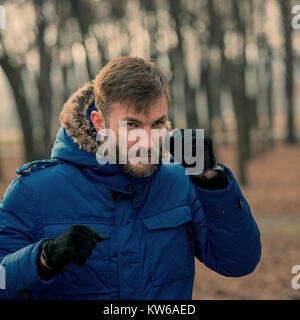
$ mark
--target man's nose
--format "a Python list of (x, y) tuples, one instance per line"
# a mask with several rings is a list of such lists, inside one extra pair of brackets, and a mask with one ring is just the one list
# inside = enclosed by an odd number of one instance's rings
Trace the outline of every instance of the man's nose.
[(141, 135), (138, 139), (138, 143), (140, 147), (140, 148), (149, 150), (150, 151), (153, 146), (153, 143), (151, 135), (151, 129), (144, 129), (144, 133), (146, 134)]

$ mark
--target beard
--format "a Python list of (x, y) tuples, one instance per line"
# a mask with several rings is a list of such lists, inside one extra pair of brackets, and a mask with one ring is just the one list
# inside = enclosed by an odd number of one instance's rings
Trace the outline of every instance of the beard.
[[(130, 163), (130, 161), (127, 154), (127, 163), (125, 164), (120, 164), (119, 162), (120, 156), (119, 156), (121, 151), (118, 145), (117, 147), (117, 151), (116, 155), (117, 161), (117, 165), (128, 175), (134, 178), (138, 178), (151, 176), (156, 170), (157, 168), (157, 164), (148, 163), (144, 164), (142, 163), (134, 164)], [(158, 155), (158, 159), (160, 163), (162, 159), (162, 153), (161, 148), (160, 146), (159, 151), (156, 152), (156, 158)], [(135, 155), (140, 156), (140, 150), (139, 149)], [(148, 157), (149, 161), (150, 163), (150, 157), (149, 159)]]
[(118, 164), (119, 167), (128, 175), (134, 178), (138, 178), (151, 176), (156, 170), (157, 168), (157, 164), (140, 164), (136, 165), (128, 164)]
[[(126, 174), (134, 178), (138, 178), (151, 176), (156, 170), (158, 166), (158, 163), (162, 163), (166, 157), (165, 151), (163, 140), (160, 140), (159, 145), (155, 145), (150, 151), (143, 149), (144, 150), (137, 149), (135, 154), (131, 153), (129, 158), (128, 154), (128, 150), (124, 150), (120, 147), (118, 143), (114, 142), (113, 148), (115, 149), (114, 158), (111, 160), (107, 149), (105, 149), (103, 156), (102, 150), (97, 157), (98, 162), (102, 163), (103, 159), (108, 159), (109, 162), (117, 164)], [(106, 124), (107, 128), (109, 128), (108, 122)], [(151, 150), (153, 154), (153, 159), (151, 156)], [(104, 140), (100, 145), (108, 140)], [(108, 149), (113, 146), (109, 145)], [(130, 159), (134, 160), (133, 164)], [(169, 159), (168, 155), (166, 159)], [(121, 157), (122, 161), (119, 161)], [(140, 161), (137, 164), (136, 161)], [(164, 153), (162, 152), (164, 148)], [(141, 153), (143, 155), (140, 157)], [(106, 160), (103, 161), (106, 163)], [(126, 159), (126, 161), (123, 160)]]

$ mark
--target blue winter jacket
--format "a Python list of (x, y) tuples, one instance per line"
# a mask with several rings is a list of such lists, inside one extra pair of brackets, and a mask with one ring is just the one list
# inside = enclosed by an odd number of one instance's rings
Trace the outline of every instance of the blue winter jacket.
[[(59, 130), (52, 152), (51, 159), (31, 162), (19, 168), (17, 172), (20, 176), (9, 186), (0, 205), (0, 262), (6, 276), (5, 289), (0, 290), (0, 299), (25, 299), (24, 289), (29, 299), (191, 299), (195, 272), (195, 257), (211, 269), (224, 276), (239, 277), (252, 273), (260, 258), (261, 250), (259, 230), (251, 214), (250, 209), (231, 171), (225, 167), (229, 185), (225, 190), (209, 191), (195, 186), (179, 164), (160, 164), (154, 174), (149, 177), (136, 179), (125, 174), (116, 164), (97, 164), (94, 152), (95, 146), (88, 116), (93, 100), (92, 84), (77, 91), (65, 105), (60, 119), (63, 126)], [(38, 277), (36, 261), (39, 247), (44, 240), (57, 237), (74, 224), (81, 224), (93, 227), (106, 236), (107, 240), (99, 244), (82, 268), (70, 262), (63, 273), (47, 281)]]

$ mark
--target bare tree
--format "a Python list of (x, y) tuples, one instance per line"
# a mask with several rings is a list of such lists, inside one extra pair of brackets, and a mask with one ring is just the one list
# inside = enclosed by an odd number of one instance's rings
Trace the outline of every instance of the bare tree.
[[(241, 43), (241, 49), (238, 53), (238, 56), (233, 59), (228, 58), (225, 53), (225, 43), (224, 45), (225, 35), (221, 28), (219, 31), (221, 36), (219, 41), (222, 55), (222, 79), (223, 83), (227, 84), (231, 93), (237, 126), (237, 161), (239, 173), (239, 179), (240, 183), (245, 185), (247, 183), (246, 164), (249, 159), (250, 153), (250, 136), (249, 132), (250, 124), (249, 101), (246, 92), (246, 83), (245, 74), (247, 66), (246, 53), (245, 49), (246, 45), (246, 25), (241, 13), (241, 8), (242, 4), (235, 0), (230, 1), (230, 13), (228, 17), (221, 17), (216, 11), (212, 15), (224, 24), (227, 19), (233, 19), (235, 31), (239, 35)], [(214, 10), (213, 6), (210, 10)]]
[(0, 154), (0, 181), (4, 180), (5, 176), (4, 177), (3, 165), (1, 156), (1, 152)]
[(79, 24), (79, 27), (81, 35), (81, 43), (85, 51), (85, 62), (89, 79), (90, 80), (94, 79), (94, 73), (93, 73), (87, 49), (85, 43), (85, 38), (88, 36), (89, 26), (93, 23), (94, 19), (94, 13), (92, 10), (92, 6), (90, 2), (91, 1), (86, 1), (72, 0), (74, 1), (70, 1), (70, 6), (72, 10), (72, 16), (74, 16), (77, 20)]
[(221, 52), (224, 52), (224, 43), (223, 41), (224, 33), (219, 23), (216, 23), (219, 18), (217, 13), (216, 13), (214, 0), (210, 0), (212, 1), (207, 1), (207, 10), (209, 18), (208, 31), (209, 29), (208, 35), (207, 46), (205, 52), (205, 58), (203, 68), (203, 82), (206, 90), (207, 104), (208, 108), (209, 128), (208, 130), (210, 135), (213, 135), (213, 119), (217, 117), (221, 120), (221, 102), (220, 98), (222, 86), (221, 81), (221, 63), (219, 67), (215, 62), (212, 56), (220, 52), (220, 59), (221, 57)]
[(273, 68), (272, 64), (273, 56), (272, 50), (269, 46), (268, 49), (268, 58), (266, 61), (266, 68), (268, 73), (268, 77), (267, 98), (267, 105), (268, 115), (269, 139), (269, 147), (273, 147), (274, 143), (273, 132), (274, 112), (273, 103), (274, 105), (273, 96)]
[(39, 73), (36, 78), (37, 89), (38, 91), (39, 107), (41, 111), (43, 128), (43, 148), (41, 151), (41, 156), (46, 158), (49, 157), (52, 144), (51, 134), (52, 112), (52, 84), (50, 80), (50, 74), (52, 61), (51, 50), (50, 48), (46, 46), (44, 39), (45, 35), (45, 30), (47, 26), (47, 22), (44, 16), (42, 8), (45, 0), (34, 0), (34, 4), (36, 13), (37, 21), (36, 44), (39, 52), (40, 64)]
[(158, 30), (157, 29), (158, 22), (157, 19), (157, 8), (155, 0), (140, 0), (140, 4), (144, 11), (146, 12), (147, 16), (147, 24), (146, 26), (148, 30), (150, 37), (150, 58), (156, 60), (158, 55), (158, 53), (156, 47), (156, 42)]
[(287, 104), (287, 134), (286, 141), (289, 143), (296, 143), (297, 139), (296, 140), (294, 117), (294, 102), (293, 98), (294, 90), (294, 78), (293, 63), (292, 40), (292, 32), (293, 32), (291, 24), (292, 17), (291, 16), (291, 0), (278, 0), (281, 10), (284, 39), (285, 63), (285, 88)]
[(177, 46), (171, 49), (169, 53), (172, 66), (173, 76), (171, 83), (175, 97), (177, 97), (179, 104), (185, 107), (185, 111), (187, 123), (187, 128), (198, 128), (198, 119), (196, 109), (196, 88), (191, 87), (188, 80), (188, 74), (185, 65), (185, 57), (183, 41), (182, 28), (182, 22), (180, 18), (184, 9), (181, 1), (176, 2), (169, 0), (170, 14), (173, 20), (174, 24), (174, 28), (176, 32), (178, 41), (177, 42)]
[[(30, 109), (26, 99), (24, 85), (22, 77), (22, 73), (24, 66), (20, 65), (20, 66), (13, 65), (6, 52), (0, 58), (0, 64), (10, 84), (15, 99), (16, 105), (17, 110), (23, 134), (24, 150), (24, 156), (25, 160), (30, 161), (35, 159), (37, 155), (34, 145), (33, 130), (33, 126), (32, 122)], [(3, 42), (2, 47), (4, 48)]]

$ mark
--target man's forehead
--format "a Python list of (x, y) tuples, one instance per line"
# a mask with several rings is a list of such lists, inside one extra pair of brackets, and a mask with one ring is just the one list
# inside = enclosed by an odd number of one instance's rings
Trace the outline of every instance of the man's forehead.
[(161, 98), (156, 102), (151, 105), (147, 108), (143, 109), (144, 108), (137, 108), (136, 106), (132, 105), (125, 104), (119, 103), (115, 103), (112, 110), (119, 114), (119, 119), (121, 120), (125, 119), (130, 120), (137, 120), (142, 122), (149, 121), (155, 121), (162, 117), (167, 115), (168, 108), (166, 99)]

